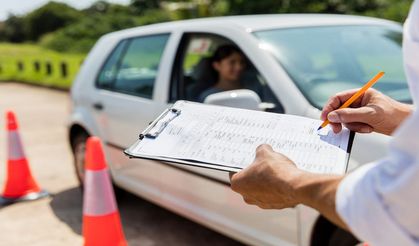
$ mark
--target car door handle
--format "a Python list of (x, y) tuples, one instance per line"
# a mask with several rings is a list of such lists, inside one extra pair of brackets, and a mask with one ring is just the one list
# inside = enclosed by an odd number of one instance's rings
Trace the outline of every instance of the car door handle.
[(99, 111), (103, 110), (104, 108), (103, 104), (98, 102), (97, 102), (93, 104), (93, 108)]

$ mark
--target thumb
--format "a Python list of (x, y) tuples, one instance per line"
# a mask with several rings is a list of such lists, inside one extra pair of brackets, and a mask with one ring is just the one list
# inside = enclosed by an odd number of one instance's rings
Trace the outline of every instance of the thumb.
[(273, 151), (272, 147), (268, 144), (263, 144), (259, 145), (256, 149), (256, 158), (260, 158), (265, 157), (270, 153), (273, 152)]
[(373, 116), (374, 112), (373, 108), (367, 107), (361, 107), (359, 108), (348, 108), (340, 109), (330, 112), (327, 117), (330, 122), (335, 123), (351, 123), (355, 122), (364, 123), (368, 124)]

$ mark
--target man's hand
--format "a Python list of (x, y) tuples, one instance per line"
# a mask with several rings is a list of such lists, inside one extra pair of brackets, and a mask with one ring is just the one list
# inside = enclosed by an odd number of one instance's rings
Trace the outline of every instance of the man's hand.
[(394, 131), (411, 112), (412, 108), (410, 105), (404, 104), (394, 100), (387, 96), (373, 89), (369, 89), (358, 99), (350, 106), (352, 108), (338, 109), (341, 105), (353, 95), (358, 90), (352, 90), (341, 92), (330, 98), (324, 107), (321, 116), (322, 120), (328, 119), (333, 130), (336, 133), (340, 132), (343, 124), (349, 129), (361, 133), (369, 133), (373, 131), (387, 135), (391, 135)]
[(294, 185), (299, 177), (302, 171), (296, 168), (295, 164), (285, 156), (279, 153), (274, 152), (270, 145), (260, 145), (256, 151), (256, 156), (254, 162), (247, 168), (237, 173), (230, 173), (231, 188), (242, 195), (244, 200), (246, 203), (256, 205), (264, 209), (280, 209), (289, 207), (293, 207), (301, 202), (298, 199)]
[(317, 210), (325, 216), (331, 221), (343, 228), (347, 227), (337, 214), (335, 208), (335, 196), (337, 187), (343, 176), (323, 175), (306, 172), (297, 168), (294, 163), (285, 156), (272, 150), (271, 146), (265, 144), (258, 147), (256, 151), (256, 156), (254, 161), (251, 165), (239, 172), (230, 174), (231, 188), (242, 195), (245, 202), (259, 207), (265, 209), (280, 209), (293, 207), (301, 203)]

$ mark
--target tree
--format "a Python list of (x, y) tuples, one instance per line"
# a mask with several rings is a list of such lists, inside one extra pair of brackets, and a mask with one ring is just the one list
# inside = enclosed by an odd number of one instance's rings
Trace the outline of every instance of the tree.
[(227, 0), (229, 1), (222, 0), (227, 3), (228, 7), (228, 13), (232, 15), (255, 14), (259, 14), (278, 13), (282, 4), (283, 0), (276, 1), (268, 0), (259, 0), (255, 1), (241, 0)]
[(161, 3), (164, 2), (161, 0), (131, 0), (130, 6), (134, 9), (135, 13), (141, 14), (148, 10), (155, 9), (159, 8)]
[(10, 15), (6, 21), (1, 24), (0, 29), (0, 40), (4, 41), (13, 42), (19, 43), (24, 41), (26, 37), (24, 30), (23, 18), (14, 15)]
[(160, 22), (169, 20), (164, 11), (158, 10), (150, 10), (141, 16), (127, 15), (123, 13), (114, 13), (110, 10), (110, 14), (92, 14), (87, 18), (83, 18), (76, 23), (65, 27), (52, 33), (47, 34), (42, 37), (40, 41), (40, 44), (47, 48), (63, 52), (72, 52), (83, 53), (87, 52), (102, 35), (115, 31), (137, 26)]
[(120, 14), (129, 15), (133, 16), (134, 12), (132, 8), (129, 6), (117, 4), (113, 4), (105, 1), (98, 1), (94, 3), (91, 6), (86, 9), (82, 10), (82, 12), (88, 14), (88, 15), (97, 14), (110, 14), (108, 15), (115, 14)]
[(79, 11), (63, 3), (49, 2), (49, 3), (28, 14), (28, 15), (24, 17), (25, 28), (25, 32), (27, 35), (27, 39), (34, 41), (37, 41), (40, 36), (47, 33), (52, 32), (68, 25), (74, 23), (80, 19), (83, 15)]
[(280, 13), (320, 13), (343, 14), (369, 15), (402, 22), (406, 17), (412, 0), (326, 0), (322, 1), (318, 0), (259, 0), (255, 1), (241, 0), (212, 0), (214, 6), (222, 6), (221, 11), (215, 11), (225, 15), (259, 14)]

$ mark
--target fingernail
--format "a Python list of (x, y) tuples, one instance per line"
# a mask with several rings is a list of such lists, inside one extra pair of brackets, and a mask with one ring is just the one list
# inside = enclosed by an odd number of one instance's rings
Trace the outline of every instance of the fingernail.
[(360, 130), (361, 133), (370, 133), (372, 131), (370, 127), (362, 127)]
[(329, 113), (327, 117), (329, 121), (335, 123), (339, 123), (340, 121), (339, 115), (337, 113), (333, 112)]

